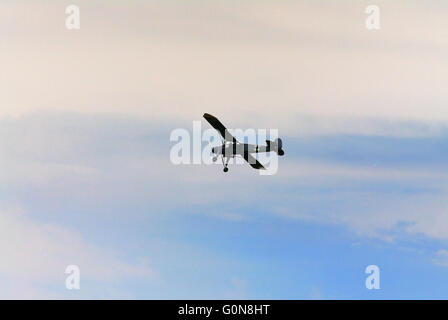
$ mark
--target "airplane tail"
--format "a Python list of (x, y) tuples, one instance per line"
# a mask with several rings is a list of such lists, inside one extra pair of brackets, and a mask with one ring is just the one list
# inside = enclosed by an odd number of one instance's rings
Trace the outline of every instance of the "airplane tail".
[(266, 140), (267, 146), (267, 151), (275, 151), (279, 156), (283, 156), (284, 155), (284, 151), (282, 148), (282, 140), (279, 138), (278, 138), (274, 141)]

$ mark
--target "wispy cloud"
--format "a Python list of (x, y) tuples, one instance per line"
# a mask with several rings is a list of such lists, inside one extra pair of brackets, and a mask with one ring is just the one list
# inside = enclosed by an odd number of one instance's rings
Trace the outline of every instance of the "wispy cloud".
[(435, 264), (441, 266), (448, 267), (448, 250), (444, 249), (441, 249), (436, 252), (434, 260), (433, 260)]
[[(429, 6), (420, 2), (400, 1), (381, 1), (377, 3), (385, 13), (383, 28), (377, 33), (366, 30), (364, 24), (366, 1), (355, 4), (350, 3), (326, 4), (310, 1), (288, 2), (242, 2), (234, 3), (193, 1), (188, 3), (151, 1), (122, 3), (80, 1), (83, 27), (75, 33), (64, 29), (64, 9), (63, 4), (17, 2), (1, 4), (0, 19), (5, 26), (1, 31), (3, 48), (0, 52), (5, 77), (0, 78), (0, 86), (7, 88), (0, 98), (0, 115), (17, 115), (42, 110), (73, 111), (144, 115), (169, 120), (187, 120), (206, 111), (220, 115), (232, 126), (241, 126), (278, 128), (291, 134), (312, 133), (349, 133), (410, 135), (437, 131), (438, 123), (447, 124), (446, 61), (445, 18), (435, 1)], [(395, 127), (394, 122), (412, 120), (423, 121), (423, 128)], [(391, 125), (363, 121), (362, 118), (378, 118), (393, 121)], [(301, 114), (311, 116), (309, 121), (296, 121)]]
[[(61, 125), (68, 116), (52, 116), (44, 117), (28, 117), (14, 121), (0, 131), (3, 142), (0, 147), (4, 155), (0, 160), (4, 170), (0, 173), (2, 180), (8, 182), (8, 192), (15, 192), (15, 199), (25, 200), (30, 193), (44, 208), (49, 206), (66, 207), (65, 194), (70, 194), (72, 199), (87, 208), (99, 202), (104, 203), (100, 212), (117, 213), (124, 204), (152, 208), (144, 214), (158, 215), (162, 212), (174, 212), (181, 206), (188, 211), (227, 220), (242, 221), (253, 218), (245, 208), (277, 214), (286, 217), (347, 226), (359, 234), (378, 235), (388, 238), (395, 233), (394, 228), (404, 223), (409, 234), (421, 233), (430, 237), (445, 239), (448, 235), (444, 227), (447, 223), (446, 201), (448, 172), (442, 165), (448, 156), (440, 148), (441, 137), (407, 138), (403, 141), (386, 137), (376, 140), (362, 136), (348, 138), (344, 136), (297, 138), (287, 137), (287, 157), (281, 158), (278, 173), (265, 180), (245, 165), (233, 166), (231, 171), (232, 179), (223, 177), (219, 166), (175, 166), (169, 160), (168, 128), (159, 126), (157, 135), (149, 135), (149, 127), (153, 133), (157, 126), (154, 122), (107, 116), (75, 116), (77, 120)], [(425, 146), (424, 155), (417, 156), (415, 145)], [(130, 211), (127, 215), (138, 214)]]
[[(448, 239), (447, 128), (448, 122), (446, 4), (439, 1), (377, 1), (382, 11), (382, 29), (371, 33), (364, 28), (365, 8), (371, 2), (298, 1), (294, 2), (246, 1), (231, 2), (177, 1), (114, 2), (78, 0), (81, 11), (81, 30), (72, 33), (64, 28), (65, 4), (45, 1), (5, 1), (0, 4), (0, 58), (2, 62), (0, 107), (0, 251), (6, 262), (0, 265), (1, 297), (57, 297), (61, 293), (53, 288), (63, 286), (65, 264), (80, 264), (82, 275), (102, 289), (116, 279), (135, 279), (137, 288), (143, 279), (163, 279), (154, 288), (164, 290), (169, 282), (172, 290), (145, 291), (142, 297), (191, 297), (192, 285), (207, 272), (211, 290), (202, 285), (193, 296), (213, 296), (216, 291), (213, 270), (223, 264), (225, 253), (218, 257), (197, 250), (199, 241), (194, 233), (181, 238), (175, 231), (184, 230), (177, 225), (198, 217), (215, 225), (249, 226), (261, 219), (289, 224), (311, 223), (320, 230), (332, 225), (350, 230), (357, 240), (371, 237), (396, 242), (401, 237), (435, 239), (443, 243)], [(235, 166), (224, 176), (218, 166), (173, 166), (169, 160), (169, 132), (175, 127), (188, 127), (206, 111), (216, 115), (230, 128), (277, 128), (284, 139), (286, 153), (275, 176), (262, 177), (246, 166)], [(250, 296), (253, 281), (246, 275), (224, 274), (222, 286), (233, 296)], [(119, 225), (111, 243), (101, 242), (106, 230), (99, 227), (105, 220)], [(439, 250), (434, 257), (436, 264), (446, 265), (446, 249)], [(162, 234), (152, 222), (165, 219), (171, 221)], [(315, 297), (331, 291), (319, 284), (309, 293)], [(124, 240), (140, 248), (115, 250)], [(274, 229), (268, 231), (276, 238), (282, 231)], [(121, 235), (121, 226), (127, 226), (128, 233)], [(114, 297), (124, 291), (110, 289)], [(134, 237), (136, 229), (142, 236), (137, 241)], [(22, 207), (25, 214), (9, 208)], [(166, 271), (172, 279), (162, 277)], [(168, 238), (177, 244), (166, 244)]]
[(80, 233), (71, 228), (51, 223), (40, 222), (32, 218), (33, 214), (27, 214), (14, 210), (1, 210), (0, 215), (0, 249), (2, 260), (0, 267), (1, 283), (0, 297), (7, 298), (55, 298), (70, 297), (69, 291), (65, 289), (65, 270), (68, 265), (78, 265), (81, 271), (81, 281), (86, 287), (85, 292), (80, 291), (81, 296), (100, 297), (102, 293), (90, 290), (86, 284), (93, 281), (102, 282), (120, 281), (131, 278), (145, 279), (147, 281), (155, 279), (156, 273), (145, 263), (131, 263), (120, 258), (109, 248), (105, 248), (91, 243), (85, 240)]

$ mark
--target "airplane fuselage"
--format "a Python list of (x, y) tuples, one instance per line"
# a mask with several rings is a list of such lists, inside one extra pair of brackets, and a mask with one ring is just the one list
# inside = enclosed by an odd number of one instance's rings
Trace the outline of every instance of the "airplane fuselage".
[(266, 146), (251, 144), (237, 143), (232, 142), (221, 145), (221, 146), (212, 148), (212, 152), (216, 155), (223, 155), (227, 157), (236, 155), (240, 155), (246, 153), (254, 153), (275, 151), (268, 146)]

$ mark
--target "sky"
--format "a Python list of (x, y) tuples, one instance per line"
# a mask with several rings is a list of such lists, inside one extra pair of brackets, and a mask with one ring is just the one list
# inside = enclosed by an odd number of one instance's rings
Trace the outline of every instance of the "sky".
[[(448, 263), (448, 95), (445, 87), (448, 71), (447, 5), (439, 1), (193, 1), (2, 1), (0, 10), (0, 298), (79, 299), (447, 299)], [(286, 155), (278, 159), (278, 172), (264, 177), (247, 165), (233, 165), (225, 175), (220, 165), (190, 164), (174, 165), (170, 159), (170, 134), (179, 127), (193, 133), (193, 121), (200, 121), (203, 131), (211, 126), (201, 117), (205, 111), (216, 116), (230, 128), (278, 129)], [(72, 3), (80, 7), (80, 30), (67, 30), (65, 8)], [(369, 31), (365, 26), (367, 5), (379, 6), (381, 29)], [(80, 266), (80, 290), (68, 290), (65, 285), (67, 265)], [(365, 268), (374, 264), (380, 269), (380, 290), (367, 290)]]

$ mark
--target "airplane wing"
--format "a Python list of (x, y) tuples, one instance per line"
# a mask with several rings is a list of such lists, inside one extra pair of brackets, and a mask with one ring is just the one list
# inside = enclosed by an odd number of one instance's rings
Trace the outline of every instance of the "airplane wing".
[(203, 116), (210, 124), (213, 128), (217, 130), (226, 141), (230, 141), (237, 142), (236, 138), (234, 138), (221, 122), (215, 117), (207, 113), (206, 112)]
[(255, 158), (249, 153), (247, 152), (243, 152), (242, 157), (255, 169), (260, 169), (265, 170), (266, 168)]

